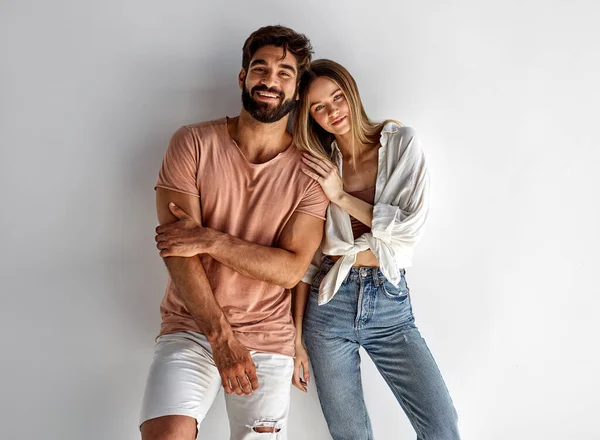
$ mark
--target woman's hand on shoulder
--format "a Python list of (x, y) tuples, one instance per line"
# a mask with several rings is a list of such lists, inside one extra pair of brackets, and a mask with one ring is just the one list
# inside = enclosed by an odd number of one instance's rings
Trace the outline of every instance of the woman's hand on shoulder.
[(343, 189), (343, 182), (336, 166), (331, 163), (331, 162), (320, 159), (308, 154), (303, 153), (303, 162), (309, 168), (302, 168), (302, 171), (320, 184), (324, 192), (330, 201), (335, 202), (342, 198), (345, 193)]

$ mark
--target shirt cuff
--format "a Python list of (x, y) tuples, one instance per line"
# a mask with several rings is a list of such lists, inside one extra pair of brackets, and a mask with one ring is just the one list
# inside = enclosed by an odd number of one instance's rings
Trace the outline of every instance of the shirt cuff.
[(375, 204), (373, 211), (372, 227), (371, 230), (373, 237), (378, 239), (386, 243), (391, 243), (392, 231), (396, 216), (400, 207), (386, 204)]
[(301, 282), (307, 283), (308, 285), (312, 284), (313, 279), (315, 276), (319, 271), (319, 267), (316, 266), (312, 264), (310, 264), (304, 276), (302, 277)]

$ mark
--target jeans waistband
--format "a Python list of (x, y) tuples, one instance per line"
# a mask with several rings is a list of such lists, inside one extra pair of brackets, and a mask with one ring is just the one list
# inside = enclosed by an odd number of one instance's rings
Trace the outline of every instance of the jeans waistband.
[[(352, 267), (349, 272), (345, 280), (351, 279), (366, 278), (372, 278), (375, 284), (379, 284), (385, 280), (385, 277), (381, 271), (379, 267)], [(329, 258), (330, 257), (325, 256), (322, 261), (321, 266), (321, 271), (327, 273), (333, 266), (336, 262)], [(404, 274), (404, 268), (400, 271)]]

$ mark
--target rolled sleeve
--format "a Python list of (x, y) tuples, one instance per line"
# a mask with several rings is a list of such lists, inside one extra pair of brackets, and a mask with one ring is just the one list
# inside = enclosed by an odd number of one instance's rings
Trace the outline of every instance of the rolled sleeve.
[(311, 285), (314, 278), (319, 271), (320, 268), (311, 263), (308, 268), (304, 276), (302, 277), (301, 282)]
[(304, 275), (300, 281), (311, 285), (315, 276), (320, 272), (320, 267), (323, 257), (322, 250), (320, 246), (315, 253), (311, 262)]
[(379, 203), (375, 205), (373, 210), (372, 227), (371, 231), (374, 237), (386, 243), (390, 243), (392, 239), (392, 233), (397, 214), (400, 210), (398, 206)]

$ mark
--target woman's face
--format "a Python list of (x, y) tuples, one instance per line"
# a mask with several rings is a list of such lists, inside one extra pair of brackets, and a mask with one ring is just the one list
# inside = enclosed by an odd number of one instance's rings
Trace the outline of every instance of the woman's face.
[(351, 127), (351, 121), (350, 110), (347, 101), (343, 92), (333, 81), (326, 77), (317, 77), (310, 86), (308, 93), (309, 111), (311, 115), (320, 126), (325, 130), (337, 136), (347, 134)]

